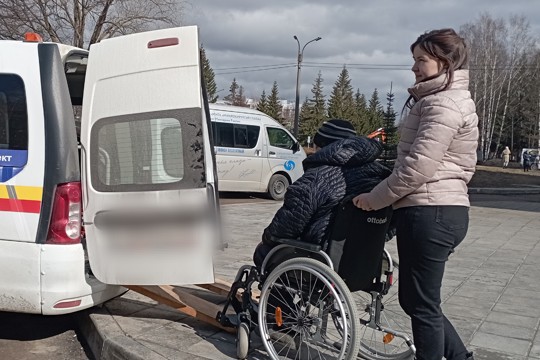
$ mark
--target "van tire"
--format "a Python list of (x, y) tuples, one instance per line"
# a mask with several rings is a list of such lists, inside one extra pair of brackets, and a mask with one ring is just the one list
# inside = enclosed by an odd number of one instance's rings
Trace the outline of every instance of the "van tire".
[(268, 195), (274, 200), (283, 200), (287, 189), (289, 185), (289, 180), (284, 175), (278, 174), (274, 174), (270, 179), (268, 187)]

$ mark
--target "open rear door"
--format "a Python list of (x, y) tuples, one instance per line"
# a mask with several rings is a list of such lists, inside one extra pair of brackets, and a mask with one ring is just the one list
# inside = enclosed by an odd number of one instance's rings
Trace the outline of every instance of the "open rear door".
[(208, 109), (202, 88), (197, 27), (193, 26), (153, 31), (108, 39), (91, 46), (84, 90), (81, 136), (83, 173), (83, 214), (89, 260), (94, 275), (103, 283), (129, 285), (178, 285), (214, 282), (212, 257), (218, 237), (214, 158), (211, 150)]

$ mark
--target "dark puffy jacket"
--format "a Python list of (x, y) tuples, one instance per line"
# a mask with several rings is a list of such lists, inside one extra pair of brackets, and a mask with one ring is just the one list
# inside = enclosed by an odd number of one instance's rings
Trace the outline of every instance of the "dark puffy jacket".
[(263, 243), (270, 245), (276, 245), (270, 237), (298, 239), (311, 243), (320, 244), (325, 238), (325, 233), (331, 219), (333, 209), (347, 196), (357, 195), (369, 191), (382, 180), (390, 175), (391, 171), (383, 165), (373, 161), (381, 154), (382, 146), (377, 141), (362, 137), (354, 137), (334, 142), (326, 146), (304, 160), (304, 175), (291, 185), (287, 190), (283, 205), (276, 213), (271, 223), (265, 230), (263, 234)]

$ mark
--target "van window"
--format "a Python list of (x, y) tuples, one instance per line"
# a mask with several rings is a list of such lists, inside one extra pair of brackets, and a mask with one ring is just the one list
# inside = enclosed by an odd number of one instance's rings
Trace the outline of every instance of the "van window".
[(213, 122), (212, 125), (213, 129), (214, 145), (222, 147), (249, 148), (253, 148), (257, 145), (260, 131), (260, 127), (251, 125), (230, 124), (217, 122)]
[[(195, 115), (185, 119), (170, 111), (151, 114), (137, 114), (140, 119), (133, 119), (127, 116), (99, 120), (93, 127), (91, 133), (91, 165), (93, 169), (91, 179), (93, 187), (99, 191), (143, 191), (200, 187), (205, 186), (202, 127), (201, 117), (199, 109), (197, 122)], [(189, 113), (190, 109), (179, 111)]]
[(295, 143), (294, 139), (285, 131), (279, 128), (267, 127), (267, 131), (270, 145), (276, 147), (287, 149), (291, 150)]
[(23, 80), (19, 76), (10, 74), (0, 74), (0, 149), (13, 150), (28, 150), (28, 132), (27, 109), (25, 91)]

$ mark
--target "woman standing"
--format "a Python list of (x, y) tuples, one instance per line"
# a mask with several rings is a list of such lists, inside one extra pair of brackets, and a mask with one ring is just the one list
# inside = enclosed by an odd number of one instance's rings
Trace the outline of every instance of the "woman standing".
[(392, 203), (397, 217), (397, 241), (400, 263), (400, 278), (399, 295), (400, 305), (411, 318), (414, 341), (417, 348), (417, 360), (456, 360), (473, 359), (452, 325), (442, 312), (440, 291), (446, 262), (449, 256), (464, 238), (467, 232), (469, 219), (469, 202), (467, 186), (475, 170), (478, 135), (478, 118), (469, 90), (468, 56), (465, 41), (452, 29), (442, 29), (428, 32), (420, 36), (410, 47), (414, 61), (412, 69), (416, 79), (414, 86), (409, 89), (410, 97), (406, 105), (410, 110), (400, 127), (400, 141), (398, 145), (398, 157), (392, 174), (368, 193), (358, 195), (352, 200), (356, 206), (365, 210), (378, 210)]

